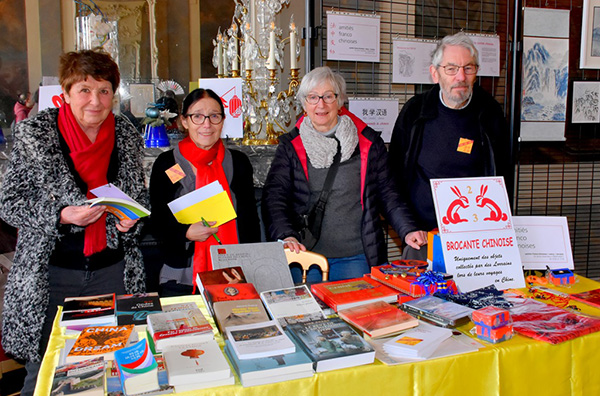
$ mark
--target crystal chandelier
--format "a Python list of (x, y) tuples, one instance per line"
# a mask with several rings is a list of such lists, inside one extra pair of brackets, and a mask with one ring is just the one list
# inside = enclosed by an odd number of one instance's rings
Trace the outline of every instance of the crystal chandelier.
[[(295, 97), (299, 82), (298, 60), (300, 47), (297, 37), (297, 29), (292, 17), (285, 33), (290, 35), (283, 38), (284, 30), (276, 26), (275, 17), (290, 0), (237, 0), (231, 27), (224, 32), (219, 31), (213, 42), (214, 47), (213, 62), (219, 78), (236, 77), (243, 77), (244, 138), (242, 144), (277, 144), (277, 137), (286, 131), (299, 113), (299, 107), (295, 101)], [(280, 76), (284, 76), (284, 47), (289, 43), (290, 47), (289, 74), (289, 82), (287, 90), (277, 92)]]

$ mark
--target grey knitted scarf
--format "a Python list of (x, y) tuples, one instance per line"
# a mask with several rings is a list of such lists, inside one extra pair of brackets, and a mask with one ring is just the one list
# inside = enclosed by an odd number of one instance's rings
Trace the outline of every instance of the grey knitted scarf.
[[(299, 132), (308, 157), (313, 167), (318, 168), (328, 168), (333, 162), (333, 158), (337, 149), (337, 144), (335, 140), (315, 130), (309, 117), (305, 117), (299, 129)], [(344, 115), (337, 118), (339, 119), (335, 136), (340, 142), (341, 148), (341, 162), (348, 160), (354, 152), (358, 143), (358, 136), (357, 129), (350, 117)]]

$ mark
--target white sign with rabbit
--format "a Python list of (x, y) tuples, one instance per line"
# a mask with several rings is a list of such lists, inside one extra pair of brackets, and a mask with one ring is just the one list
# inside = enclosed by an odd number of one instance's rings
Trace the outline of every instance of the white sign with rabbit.
[(432, 189), (438, 226), (443, 249), (446, 271), (453, 275), (455, 281), (461, 292), (466, 292), (494, 284), (500, 290), (511, 288), (525, 287), (520, 255), (513, 226), (508, 198), (503, 178), (499, 177), (484, 177), (480, 178), (436, 179), (431, 180)]

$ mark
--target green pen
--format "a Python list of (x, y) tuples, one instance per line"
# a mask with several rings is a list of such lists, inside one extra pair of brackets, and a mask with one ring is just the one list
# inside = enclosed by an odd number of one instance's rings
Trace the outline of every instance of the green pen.
[[(202, 222), (204, 226), (211, 228), (212, 228), (206, 220), (202, 217), (201, 218)], [(218, 243), (218, 244), (222, 245), (222, 243), (219, 237), (218, 237), (215, 232), (214, 234), (212, 234), (214, 238), (215, 238)]]

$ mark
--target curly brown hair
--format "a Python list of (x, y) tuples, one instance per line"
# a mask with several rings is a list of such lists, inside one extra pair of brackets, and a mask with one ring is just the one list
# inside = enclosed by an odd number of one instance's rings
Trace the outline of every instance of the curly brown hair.
[(69, 92), (73, 84), (86, 80), (88, 75), (97, 80), (104, 80), (110, 82), (112, 86), (113, 92), (117, 92), (118, 87), (120, 83), (120, 74), (118, 66), (109, 54), (97, 49), (95, 50), (88, 50), (74, 51), (62, 54), (60, 58), (59, 75), (59, 82), (65, 92)]

